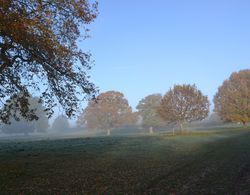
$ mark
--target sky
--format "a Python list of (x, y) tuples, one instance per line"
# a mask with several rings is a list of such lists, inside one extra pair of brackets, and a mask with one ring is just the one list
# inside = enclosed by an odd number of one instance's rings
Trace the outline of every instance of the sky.
[(91, 79), (100, 90), (102, 92), (110, 90), (114, 90), (122, 92), (128, 100), (134, 111), (139, 101), (146, 96), (155, 93), (160, 93), (164, 95), (174, 84), (196, 84), (197, 88), (201, 90), (203, 94), (208, 96), (211, 103), (218, 88), (224, 80), (228, 78), (232, 72), (250, 68), (250, 0), (153, 0), (99, 0), (99, 14), (95, 22), (88, 26), (91, 38), (83, 41), (78, 45), (81, 49), (91, 52), (94, 65), (90, 72)]

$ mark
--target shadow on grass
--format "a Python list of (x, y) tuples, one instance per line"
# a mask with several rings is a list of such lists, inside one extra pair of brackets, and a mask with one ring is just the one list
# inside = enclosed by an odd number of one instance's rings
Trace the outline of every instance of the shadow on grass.
[(249, 183), (249, 172), (247, 168), (250, 163), (250, 135), (248, 130), (239, 130), (235, 129), (221, 130), (215, 131), (203, 132), (193, 132), (187, 135), (168, 136), (163, 134), (150, 136), (126, 136), (102, 137), (71, 139), (35, 141), (31, 142), (0, 143), (0, 186), (1, 192), (12, 193), (75, 193), (100, 194), (121, 193), (154, 194), (170, 192), (180, 194), (206, 194), (215, 193), (219, 194), (245, 192), (249, 193), (248, 185)]

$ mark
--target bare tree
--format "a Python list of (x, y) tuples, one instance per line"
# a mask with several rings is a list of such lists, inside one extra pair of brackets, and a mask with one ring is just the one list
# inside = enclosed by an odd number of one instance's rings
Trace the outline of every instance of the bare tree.
[(81, 115), (78, 120), (78, 124), (86, 124), (89, 129), (103, 129), (107, 131), (107, 135), (110, 135), (112, 129), (119, 127), (125, 124), (135, 123), (134, 122), (135, 118), (131, 108), (129, 105), (127, 100), (125, 99), (123, 94), (119, 92), (113, 91), (107, 91), (109, 92), (102, 93), (98, 96), (96, 100), (93, 100), (88, 103), (88, 105)]
[(222, 85), (223, 86), (220, 86), (214, 98), (215, 110), (218, 114), (222, 120), (230, 122), (240, 122), (244, 125), (246, 125), (250, 120), (250, 70), (240, 70), (242, 71), (232, 73), (229, 79), (224, 81)]
[[(0, 0), (0, 106), (5, 106), (5, 100), (15, 94), (23, 92), (22, 101), (27, 101), (31, 91), (36, 91), (43, 100), (46, 107), (48, 116), (52, 115), (54, 106), (59, 102), (62, 106), (68, 116), (74, 115), (79, 106), (80, 95), (85, 98), (92, 97), (96, 92), (95, 86), (90, 82), (87, 72), (91, 67), (90, 54), (82, 52), (77, 46), (77, 42), (79, 38), (84, 39), (88, 36), (86, 25), (92, 22), (97, 17), (97, 3), (92, 4), (87, 0), (73, 0), (69, 1), (65, 0), (60, 1), (42, 0)], [(20, 104), (21, 108), (17, 108), (17, 110), (21, 111), (21, 115), (29, 120), (33, 120), (36, 118), (31, 109), (22, 108), (24, 104)], [(6, 110), (0, 110), (0, 120), (6, 123), (10, 121)]]
[(158, 112), (161, 117), (166, 121), (170, 123), (174, 123), (179, 125), (181, 130), (182, 132), (183, 130), (183, 125), (184, 123), (198, 120), (201, 120), (207, 117), (209, 112), (209, 102), (207, 96), (204, 96), (201, 91), (197, 89), (198, 88), (194, 85), (175, 85), (174, 87), (167, 92), (164, 96), (158, 109)]

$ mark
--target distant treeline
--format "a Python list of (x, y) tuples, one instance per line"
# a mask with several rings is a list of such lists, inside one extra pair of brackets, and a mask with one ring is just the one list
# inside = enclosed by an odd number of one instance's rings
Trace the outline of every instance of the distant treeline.
[[(148, 129), (149, 133), (154, 133), (155, 130), (162, 130), (166, 129), (179, 130), (184, 133), (188, 128), (194, 129), (197, 128), (208, 128), (218, 126), (224, 126), (229, 123), (230, 125), (235, 124), (242, 124), (246, 126), (249, 122), (250, 116), (250, 70), (243, 70), (241, 71), (232, 73), (229, 79), (225, 80), (219, 88), (213, 100), (215, 105), (214, 112), (209, 115), (209, 109), (210, 103), (207, 97), (194, 85), (185, 84), (183, 85), (175, 85), (163, 96), (160, 94), (151, 94), (140, 100), (136, 108), (137, 112), (132, 112), (132, 109), (123, 93), (116, 91), (108, 91), (100, 94), (95, 98), (89, 101), (87, 106), (80, 115), (77, 120), (77, 125), (78, 129), (86, 129), (92, 131), (105, 131), (108, 136), (115, 130), (120, 132), (123, 130), (131, 131), (131, 127), (138, 129), (144, 128)], [(30, 121), (22, 115), (11, 115), (12, 113), (8, 113), (10, 118), (10, 124), (6, 124), (1, 126), (2, 133), (19, 133), (26, 134), (35, 132), (40, 133), (45, 132), (49, 129), (47, 114), (42, 102), (36, 97), (30, 97), (27, 103), (38, 119)], [(67, 117), (63, 115), (59, 115), (54, 121), (50, 129), (55, 132), (66, 132), (70, 131)], [(12, 102), (23, 103), (18, 101), (18, 94), (10, 98), (9, 102), (13, 104)]]
[(126, 125), (138, 125), (149, 129), (149, 133), (153, 133), (155, 129), (163, 127), (170, 127), (174, 129), (178, 129), (184, 132), (189, 127), (194, 128), (216, 126), (223, 126), (227, 123), (243, 124), (245, 127), (250, 119), (250, 70), (243, 70), (241, 71), (232, 73), (229, 79), (225, 80), (219, 88), (213, 100), (215, 105), (214, 112), (209, 117), (209, 107), (210, 103), (207, 97), (194, 85), (175, 85), (163, 96), (160, 94), (152, 94), (145, 97), (138, 103), (136, 112), (132, 112), (127, 100), (121, 92), (113, 91), (109, 91), (102, 93), (94, 99), (90, 101), (77, 121), (78, 126), (82, 126), (94, 130), (100, 129), (102, 130), (106, 130), (108, 136), (112, 131)]

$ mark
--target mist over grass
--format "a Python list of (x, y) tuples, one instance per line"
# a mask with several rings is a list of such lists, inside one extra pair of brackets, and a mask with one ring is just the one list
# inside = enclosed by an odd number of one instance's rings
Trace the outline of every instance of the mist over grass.
[[(14, 131), (9, 132), (2, 129), (6, 127), (3, 125), (0, 126), (0, 141), (10, 142), (23, 141), (61, 140), (77, 138), (87, 138), (104, 137), (108, 137), (106, 130), (102, 129), (97, 129), (93, 130), (83, 126), (70, 126), (67, 120), (64, 116), (60, 115), (58, 118), (57, 123), (53, 123), (48, 128), (43, 131), (39, 131), (34, 130), (29, 132), (25, 129), (30, 122), (26, 122), (27, 124), (23, 125), (23, 123), (14, 123)], [(153, 135), (150, 131), (149, 127), (145, 127), (139, 123), (135, 125), (125, 125), (119, 128), (113, 129), (112, 128), (110, 137), (124, 137), (147, 136), (173, 136), (173, 129), (175, 135), (180, 135), (180, 130), (178, 126), (173, 124), (167, 124), (164, 126), (158, 127), (154, 127)], [(226, 123), (219, 119), (218, 115), (212, 114), (203, 121), (197, 121), (190, 123), (184, 125), (187, 135), (191, 136), (192, 135), (200, 134), (204, 135), (213, 133), (215, 130), (217, 135), (220, 131), (223, 135), (223, 133), (229, 129), (239, 129), (243, 128), (241, 124), (235, 123)]]
[[(1, 130), (5, 126), (1, 126), (0, 131), (0, 140), (43, 140), (47, 140), (73, 138), (96, 137), (102, 137), (107, 136), (106, 130), (102, 129), (88, 129), (85, 127), (69, 126), (66, 128), (53, 129), (53, 126), (47, 129), (42, 132), (26, 132), (25, 127), (17, 126), (17, 131), (15, 132), (7, 133)], [(243, 128), (241, 124), (233, 123), (225, 123), (222, 121), (211, 122), (207, 120), (199, 121), (190, 123), (185, 125), (187, 133), (192, 133), (198, 131), (212, 131), (215, 129), (221, 129), (219, 130), (230, 128)], [(111, 130), (111, 136), (130, 136), (147, 135), (151, 135), (148, 127), (144, 127), (139, 125), (125, 125), (125, 126)], [(176, 134), (180, 133), (179, 127), (175, 125), (169, 125), (159, 127), (155, 127), (154, 130), (153, 135), (172, 135), (173, 128)]]

